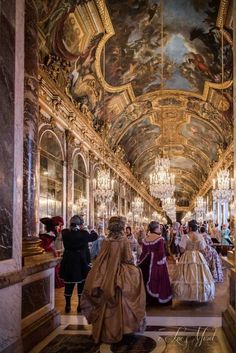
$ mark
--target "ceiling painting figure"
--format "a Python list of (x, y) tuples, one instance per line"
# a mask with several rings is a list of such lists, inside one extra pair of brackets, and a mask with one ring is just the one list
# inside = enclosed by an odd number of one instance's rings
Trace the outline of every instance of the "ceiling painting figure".
[[(202, 92), (206, 81), (217, 83), (221, 83), (222, 79), (221, 74), (222, 59), (221, 50), (221, 31), (216, 27), (216, 23), (220, 1), (216, 0), (197, 1), (181, 0), (177, 1), (165, 0), (164, 7), (164, 88), (198, 92)], [(116, 34), (108, 41), (106, 60), (107, 80), (113, 86), (121, 85), (130, 82), (137, 96), (160, 88), (161, 56), (161, 44), (160, 1), (156, 0), (118, 1), (108, 0), (107, 5)], [(230, 44), (224, 41), (223, 56), (225, 70), (223, 81), (232, 80), (232, 50)]]

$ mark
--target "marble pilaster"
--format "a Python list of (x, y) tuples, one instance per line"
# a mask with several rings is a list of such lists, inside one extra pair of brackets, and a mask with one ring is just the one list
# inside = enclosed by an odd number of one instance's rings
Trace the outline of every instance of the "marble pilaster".
[(34, 2), (27, 0), (25, 2), (25, 66), (24, 89), (24, 148), (23, 171), (23, 257), (40, 253), (39, 241), (36, 237), (36, 207), (37, 203), (36, 198), (36, 172), (37, 158), (38, 136), (38, 122), (39, 114), (38, 93), (39, 89), (38, 74), (38, 39), (37, 26), (38, 14)]
[[(13, 224), (12, 220), (13, 214), (13, 186), (14, 172), (13, 168), (14, 162), (14, 108), (15, 94), (14, 90), (15, 74), (15, 1), (3, 1), (0, 8), (0, 61), (1, 65), (0, 74), (0, 103), (1, 111), (0, 148), (0, 163), (1, 167), (0, 172), (0, 193), (1, 197), (0, 204), (0, 260), (10, 259), (12, 256), (12, 240)], [(11, 141), (13, 143), (7, 143)]]
[[(1, 121), (0, 138), (0, 243), (0, 283), (4, 282), (3, 274), (7, 275), (13, 272), (21, 272), (22, 217), (22, 170), (23, 148), (23, 100), (24, 56), (24, 0), (2, 0), (0, 7), (0, 116)], [(21, 321), (21, 297), (20, 284), (6, 282), (6, 286), (0, 286), (0, 351), (22, 353), (20, 325)]]
[(24, 237), (36, 235), (35, 208), (36, 189), (35, 186), (37, 152), (38, 132), (38, 117), (39, 113), (38, 98), (38, 91), (39, 87), (38, 78), (38, 64), (37, 23), (37, 10), (35, 7), (34, 2), (26, 0), (25, 7), (25, 67), (24, 90), (24, 182), (23, 207), (23, 233)]

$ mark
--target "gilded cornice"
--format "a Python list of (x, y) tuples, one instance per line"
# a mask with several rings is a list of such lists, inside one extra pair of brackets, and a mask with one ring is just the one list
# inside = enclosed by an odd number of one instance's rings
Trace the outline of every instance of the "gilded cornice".
[[(205, 196), (212, 187), (213, 179), (216, 178), (218, 171), (223, 168), (229, 168), (233, 163), (234, 143), (232, 142), (222, 155), (219, 160), (212, 169), (206, 181), (201, 188), (196, 196), (197, 197), (200, 196)], [(194, 209), (196, 197), (190, 205), (190, 210)]]
[(102, 161), (104, 147), (105, 149), (105, 161), (108, 166), (129, 185), (145, 200), (156, 210), (161, 211), (161, 210), (157, 203), (150, 195), (145, 188), (133, 175), (130, 170), (115, 154), (95, 131), (83, 115), (63, 93), (57, 88), (52, 80), (46, 75), (44, 71), (40, 70), (40, 79), (39, 102), (42, 110), (45, 110), (48, 114), (54, 118), (67, 130), (71, 130), (76, 137), (90, 149), (91, 149), (96, 156)]

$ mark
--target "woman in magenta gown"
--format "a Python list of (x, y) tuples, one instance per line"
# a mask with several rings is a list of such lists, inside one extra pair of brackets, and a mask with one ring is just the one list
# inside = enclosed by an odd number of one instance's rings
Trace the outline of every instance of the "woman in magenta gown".
[(160, 303), (161, 304), (171, 303), (172, 295), (168, 271), (167, 267), (165, 250), (164, 243), (164, 239), (161, 235), (161, 230), (160, 225), (157, 221), (152, 221), (149, 225), (149, 232), (143, 242), (142, 253), (139, 262), (139, 266), (142, 270), (145, 287), (146, 288), (147, 302), (150, 304)]

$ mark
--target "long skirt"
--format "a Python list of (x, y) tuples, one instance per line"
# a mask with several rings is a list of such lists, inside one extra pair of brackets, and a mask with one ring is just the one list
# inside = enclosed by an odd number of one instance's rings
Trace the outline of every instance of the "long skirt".
[[(108, 281), (109, 275), (103, 272), (102, 267), (98, 267), (99, 262), (95, 262), (94, 266), (88, 275), (82, 295), (81, 302), (82, 312), (92, 326), (92, 331), (93, 337), (96, 343), (100, 342), (111, 343), (119, 342), (122, 338), (124, 334), (128, 334), (136, 332), (142, 332), (145, 328), (145, 294), (142, 276), (140, 269), (133, 265), (125, 264), (121, 264), (119, 269), (112, 280)], [(101, 286), (96, 285), (101, 282)], [(116, 283), (114, 287), (114, 282)]]
[(223, 274), (221, 261), (220, 257), (215, 249), (209, 245), (207, 245), (205, 249), (202, 252), (206, 260), (212, 275), (215, 282), (223, 282), (223, 278), (224, 278)]
[(150, 254), (139, 266), (142, 271), (144, 283), (146, 291), (146, 299), (147, 303), (152, 305), (159, 304), (170, 304), (172, 300), (172, 294), (169, 277), (166, 263), (160, 265), (156, 265), (152, 263)]
[(206, 302), (210, 301), (214, 299), (215, 291), (214, 279), (213, 278), (207, 263), (203, 255), (198, 251), (193, 251), (187, 250), (182, 256), (179, 262), (176, 267), (173, 277), (172, 287), (174, 298), (177, 299), (187, 301), (193, 301)]

